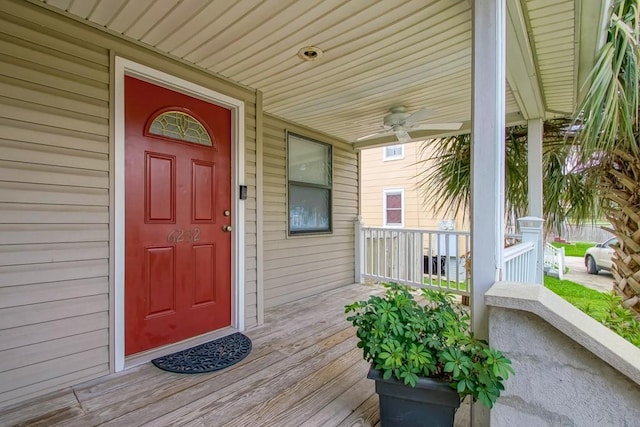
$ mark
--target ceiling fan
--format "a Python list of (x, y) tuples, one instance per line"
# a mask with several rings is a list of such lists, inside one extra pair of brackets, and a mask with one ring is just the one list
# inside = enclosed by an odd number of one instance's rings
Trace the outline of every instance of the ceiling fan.
[(422, 121), (432, 114), (432, 110), (425, 108), (418, 110), (411, 114), (407, 112), (405, 106), (397, 106), (390, 109), (390, 114), (386, 115), (383, 120), (383, 130), (358, 138), (357, 141), (368, 139), (375, 137), (391, 134), (395, 134), (396, 138), (401, 142), (407, 142), (412, 139), (408, 132), (415, 130), (458, 130), (463, 124), (459, 122), (451, 123), (439, 123), (417, 124)]

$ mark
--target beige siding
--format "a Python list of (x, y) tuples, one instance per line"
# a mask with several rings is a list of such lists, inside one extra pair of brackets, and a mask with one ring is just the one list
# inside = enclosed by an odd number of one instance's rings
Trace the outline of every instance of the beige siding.
[(110, 118), (115, 107), (110, 104), (110, 52), (245, 101), (246, 113), (245, 144), (245, 176), (241, 179), (248, 187), (249, 199), (244, 203), (246, 224), (245, 247), (245, 323), (249, 328), (257, 323), (256, 248), (256, 124), (255, 92), (185, 64), (22, 1), (7, 0), (0, 3), (0, 407), (109, 373), (110, 369), (110, 293), (114, 265), (110, 261), (113, 235), (110, 186), (113, 180), (110, 139)]
[(109, 107), (109, 57), (107, 49), (65, 37), (45, 36), (17, 18), (3, 14), (0, 20), (0, 136), (0, 307), (0, 405), (68, 384), (108, 373), (109, 235)]
[[(438, 229), (439, 221), (445, 219), (455, 219), (454, 215), (435, 213), (433, 209), (424, 202), (418, 186), (420, 172), (425, 169), (425, 164), (421, 161), (429, 156), (420, 152), (420, 142), (404, 144), (404, 158), (396, 160), (383, 160), (384, 147), (361, 150), (362, 182), (362, 201), (361, 214), (365, 225), (376, 227), (383, 226), (383, 201), (384, 189), (404, 189), (404, 228), (417, 228)], [(457, 220), (456, 229), (463, 229), (464, 225), (461, 216)]]
[[(357, 216), (358, 202), (358, 188), (357, 155), (347, 144), (332, 140), (325, 136), (265, 114), (263, 159), (264, 179), (264, 291), (266, 308), (312, 295), (325, 290), (353, 283), (354, 279), (354, 220)], [(287, 236), (286, 161), (286, 130), (324, 142), (333, 144), (333, 231), (331, 235)]]

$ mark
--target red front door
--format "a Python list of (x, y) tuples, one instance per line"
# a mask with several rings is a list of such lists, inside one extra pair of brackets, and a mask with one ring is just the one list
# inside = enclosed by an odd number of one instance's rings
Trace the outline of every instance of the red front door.
[(127, 76), (125, 82), (125, 241), (125, 354), (129, 355), (186, 339), (230, 325), (231, 321), (231, 234), (225, 226), (230, 226), (231, 196), (231, 117), (230, 110)]

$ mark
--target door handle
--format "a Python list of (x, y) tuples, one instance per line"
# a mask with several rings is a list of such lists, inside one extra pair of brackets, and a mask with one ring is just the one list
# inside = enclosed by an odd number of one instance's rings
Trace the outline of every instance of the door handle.
[(225, 225), (222, 227), (223, 231), (228, 232), (232, 231), (232, 226), (230, 225)]

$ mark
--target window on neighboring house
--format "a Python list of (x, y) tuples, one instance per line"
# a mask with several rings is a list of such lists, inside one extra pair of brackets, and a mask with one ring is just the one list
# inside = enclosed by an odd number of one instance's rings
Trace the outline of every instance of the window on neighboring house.
[(387, 146), (383, 148), (383, 160), (386, 161), (404, 159), (404, 145), (402, 144), (395, 145)]
[(404, 202), (403, 197), (404, 193), (404, 189), (395, 189), (391, 190), (384, 190), (384, 225), (391, 227), (404, 227)]
[(287, 156), (288, 162), (288, 231), (290, 235), (295, 235), (309, 233), (328, 233), (332, 231), (331, 209), (332, 203), (332, 146), (291, 133), (287, 133), (288, 145)]

